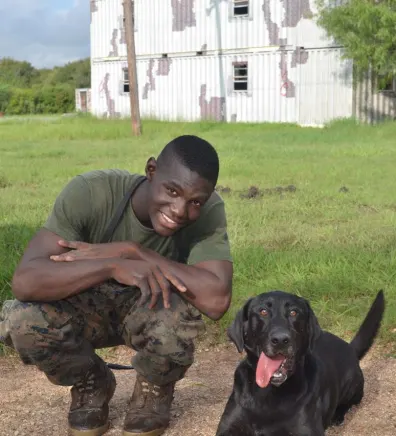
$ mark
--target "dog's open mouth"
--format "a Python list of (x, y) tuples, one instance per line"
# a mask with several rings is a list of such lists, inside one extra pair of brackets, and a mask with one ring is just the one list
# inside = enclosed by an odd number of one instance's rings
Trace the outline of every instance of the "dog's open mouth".
[(259, 387), (264, 388), (270, 383), (276, 386), (279, 386), (286, 381), (287, 377), (287, 368), (288, 360), (285, 356), (281, 355), (275, 356), (270, 358), (261, 352), (259, 360), (257, 365), (256, 372), (256, 382)]

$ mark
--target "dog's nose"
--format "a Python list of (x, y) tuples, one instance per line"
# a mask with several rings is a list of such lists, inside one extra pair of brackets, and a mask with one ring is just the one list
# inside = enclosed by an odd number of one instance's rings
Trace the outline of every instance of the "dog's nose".
[(288, 345), (291, 339), (290, 335), (289, 333), (284, 331), (282, 332), (278, 332), (271, 333), (270, 340), (272, 344), (277, 346)]

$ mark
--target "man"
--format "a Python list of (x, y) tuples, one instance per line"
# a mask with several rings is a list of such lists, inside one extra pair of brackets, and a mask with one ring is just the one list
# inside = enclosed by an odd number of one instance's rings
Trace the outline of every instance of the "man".
[[(215, 191), (219, 170), (217, 151), (206, 141), (196, 136), (181, 136), (168, 143), (157, 159), (151, 158), (146, 162), (146, 177), (119, 170), (93, 171), (73, 178), (60, 193), (46, 222), (30, 242), (14, 274), (12, 287), (16, 300), (8, 301), (4, 306), (0, 324), (0, 340), (14, 346), (24, 363), (36, 365), (54, 384), (72, 386), (68, 419), (71, 435), (102, 435), (108, 429), (108, 404), (114, 393), (116, 382), (112, 373), (100, 357), (95, 353), (95, 349), (124, 344), (137, 351), (132, 362), (137, 372), (137, 379), (124, 424), (124, 435), (161, 435), (169, 423), (175, 383), (182, 378), (193, 362), (194, 340), (204, 329), (203, 314), (214, 320), (220, 319), (230, 306), (233, 268), (226, 228), (224, 203)], [(123, 209), (123, 199), (126, 207), (115, 229), (109, 229), (109, 222), (117, 223), (117, 217)]]

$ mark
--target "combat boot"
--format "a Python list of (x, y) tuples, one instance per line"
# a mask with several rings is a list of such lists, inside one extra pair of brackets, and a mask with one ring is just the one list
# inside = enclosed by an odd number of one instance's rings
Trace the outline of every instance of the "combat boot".
[(151, 383), (138, 374), (136, 380), (135, 388), (129, 404), (129, 410), (126, 416), (124, 424), (123, 436), (158, 436), (164, 433), (170, 422), (170, 412), (171, 406), (174, 396), (175, 383), (170, 383), (164, 386), (158, 386)]
[(103, 363), (99, 363), (89, 371), (82, 380), (74, 385), (71, 390), (71, 394), (72, 400), (68, 417), (69, 427), (69, 434), (73, 436), (99, 436), (105, 433), (109, 426), (108, 418), (109, 410), (108, 404), (114, 393), (116, 386), (116, 380), (111, 370)]

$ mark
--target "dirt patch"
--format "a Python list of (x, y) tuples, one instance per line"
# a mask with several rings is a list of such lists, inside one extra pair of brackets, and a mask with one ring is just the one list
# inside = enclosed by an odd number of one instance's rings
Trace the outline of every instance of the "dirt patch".
[(240, 193), (240, 198), (251, 199), (262, 197), (263, 194), (262, 193), (259, 188), (255, 186), (252, 186), (245, 192)]
[(363, 213), (378, 213), (379, 211), (378, 209), (374, 207), (367, 204), (361, 204), (359, 205), (358, 206), (358, 210)]
[(259, 198), (265, 195), (280, 195), (284, 193), (289, 193), (296, 192), (297, 189), (295, 185), (289, 185), (285, 186), (279, 186), (272, 188), (268, 188), (261, 190), (256, 186), (252, 186), (246, 191), (240, 193), (240, 198), (248, 199), (252, 199)]
[[(2, 436), (43, 435), (67, 436), (67, 413), (69, 405), (69, 388), (52, 385), (43, 374), (33, 367), (22, 365), (16, 357), (0, 358), (0, 419)], [(234, 370), (241, 357), (230, 344), (209, 349), (197, 350), (196, 361), (188, 372), (186, 378), (177, 384), (175, 399), (172, 410), (172, 423), (165, 436), (214, 436), (221, 415), (232, 388)], [(396, 434), (396, 390), (394, 382), (396, 375), (396, 359), (382, 357), (373, 352), (367, 356), (362, 365), (366, 378), (366, 393), (362, 404), (347, 415), (346, 423), (340, 427), (331, 429), (327, 432), (327, 436), (390, 436)], [(120, 434), (128, 399), (131, 394), (135, 378), (135, 371), (115, 371), (117, 382), (117, 390), (110, 404), (111, 412), (111, 426), (106, 435), (113, 436)], [(113, 353), (106, 356), (107, 361), (129, 365), (131, 355), (129, 350), (121, 346)]]
[(215, 188), (217, 192), (222, 193), (231, 193), (231, 188), (230, 188), (226, 186), (218, 185), (219, 186), (215, 186), (217, 187)]

